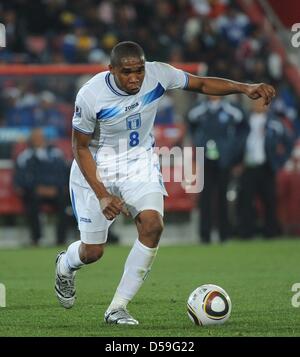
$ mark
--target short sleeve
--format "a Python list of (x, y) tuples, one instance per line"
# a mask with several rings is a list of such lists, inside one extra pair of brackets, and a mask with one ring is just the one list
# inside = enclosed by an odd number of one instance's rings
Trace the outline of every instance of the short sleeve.
[(90, 104), (87, 99), (84, 98), (84, 95), (79, 92), (76, 98), (73, 118), (72, 121), (72, 125), (74, 129), (79, 131), (85, 134), (92, 134), (94, 131), (95, 126), (96, 122), (96, 118), (95, 113), (93, 113), (91, 102)]
[(185, 89), (188, 85), (188, 74), (185, 72), (170, 65), (166, 63), (158, 62), (154, 62), (155, 70), (156, 73), (158, 77), (158, 79), (162, 84), (166, 90), (169, 89)]

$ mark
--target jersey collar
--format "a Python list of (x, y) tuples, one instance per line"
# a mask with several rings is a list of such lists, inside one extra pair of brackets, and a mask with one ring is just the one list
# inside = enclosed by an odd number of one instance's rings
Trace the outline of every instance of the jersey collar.
[(115, 94), (119, 96), (129, 96), (131, 95), (127, 93), (118, 88), (115, 82), (113, 75), (112, 76), (110, 72), (106, 74), (105, 79), (107, 85), (110, 90)]

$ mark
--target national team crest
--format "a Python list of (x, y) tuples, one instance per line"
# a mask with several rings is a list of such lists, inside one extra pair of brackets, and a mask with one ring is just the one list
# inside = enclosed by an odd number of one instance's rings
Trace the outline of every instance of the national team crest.
[(138, 114), (134, 114), (130, 116), (129, 116), (126, 118), (127, 130), (135, 130), (141, 127), (141, 117), (140, 113), (136, 113)]

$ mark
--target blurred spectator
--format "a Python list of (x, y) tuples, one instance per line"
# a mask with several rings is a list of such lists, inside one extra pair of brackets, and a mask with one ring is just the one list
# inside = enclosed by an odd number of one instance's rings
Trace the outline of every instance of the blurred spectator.
[(176, 115), (175, 113), (174, 102), (171, 96), (167, 94), (162, 99), (159, 104), (157, 114), (155, 120), (155, 124), (174, 124)]
[(277, 88), (277, 94), (274, 100), (271, 104), (270, 111), (274, 114), (272, 115), (278, 116), (295, 130), (295, 133), (299, 138), (300, 132), (299, 124), (300, 125), (298, 105), (298, 100), (293, 92), (289, 86), (283, 83)]
[[(281, 81), (284, 75), (282, 59), (271, 49), (270, 42), (262, 28), (250, 22), (248, 16), (241, 11), (235, 0), (163, 0), (157, 1), (141, 0), (105, 1), (95, 0), (77, 1), (53, 0), (28, 2), (21, 0), (12, 0), (0, 3), (0, 15), (7, 30), (7, 48), (0, 48), (0, 62), (13, 63), (97, 63), (107, 64), (111, 48), (120, 40), (132, 40), (143, 44), (148, 60), (154, 60), (181, 62), (206, 62), (208, 66), (207, 75), (229, 78), (238, 81), (268, 82)], [(38, 90), (50, 90), (61, 103), (61, 97), (73, 103), (74, 89), (66, 80), (48, 79), (39, 83)], [(30, 121), (30, 107), (20, 113), (12, 113), (22, 119), (23, 112), (26, 121)]]
[(232, 47), (238, 47), (241, 42), (246, 38), (249, 33), (251, 28), (250, 23), (248, 16), (239, 11), (235, 6), (229, 6), (227, 10), (224, 15), (220, 16), (217, 21), (217, 25), (218, 29), (225, 39), (229, 42)]
[(42, 234), (39, 214), (41, 206), (44, 204), (54, 206), (57, 214), (57, 244), (64, 244), (66, 236), (66, 196), (66, 190), (68, 179), (68, 169), (62, 153), (59, 149), (52, 147), (47, 144), (42, 130), (38, 128), (32, 131), (29, 144), (30, 147), (24, 150), (17, 158), (15, 170), (15, 185), (23, 200), (28, 220), (32, 241), (34, 245), (38, 244)]
[(263, 100), (257, 100), (252, 102), (252, 110), (249, 119), (250, 130), (245, 147), (244, 160), (244, 169), (240, 179), (239, 205), (240, 225), (240, 235), (244, 238), (250, 238), (259, 232), (258, 222), (256, 209), (257, 205), (256, 197), (259, 197), (263, 207), (263, 223), (262, 232), (265, 237), (273, 237), (280, 234), (280, 229), (276, 211), (277, 210), (276, 199), (276, 175), (278, 171), (285, 163), (288, 159), (291, 153), (293, 145), (293, 140), (290, 133), (280, 120), (269, 112), (267, 107), (263, 105)]
[(195, 12), (202, 16), (206, 16), (211, 18), (215, 18), (223, 14), (225, 11), (227, 7), (229, 1), (227, 0), (190, 0), (191, 5), (192, 5)]
[[(81, 63), (108, 64), (110, 50), (120, 40), (131, 40), (142, 43), (149, 61), (156, 60), (180, 63), (189, 62), (206, 64), (206, 69), (201, 75), (225, 77), (238, 81), (268, 82), (277, 85), (277, 95), (272, 103), (270, 111), (291, 126), (298, 137), (300, 136), (299, 101), (292, 88), (286, 84), (285, 73), (285, 63), (279, 55), (275, 53), (270, 40), (261, 26), (253, 24), (237, 5), (237, 0), (161, 0), (157, 1), (143, 0), (93, 0), (79, 1), (53, 0), (37, 1), (12, 0), (0, 2), (0, 17), (6, 28), (7, 47), (0, 49), (0, 63), (39, 63), (44, 64)], [(73, 107), (73, 99), (78, 89), (91, 75), (45, 75), (35, 76), (1, 76), (0, 83), (2, 90), (0, 94), (0, 127), (9, 128), (14, 132), (25, 129), (29, 132), (33, 128), (41, 126), (48, 139), (70, 136), (71, 131), (70, 112)], [(190, 105), (190, 97), (175, 93), (162, 100), (155, 122), (159, 124), (170, 124), (182, 119)], [(6, 146), (6, 151), (2, 151), (0, 156), (10, 160), (10, 151), (3, 137), (12, 134), (2, 134), (2, 148)]]
[[(200, 196), (200, 226), (199, 233), (202, 242), (209, 243), (211, 238), (211, 232), (213, 225), (213, 219), (212, 215), (213, 209), (218, 213), (218, 220), (219, 236), (221, 241), (226, 241), (229, 235), (229, 226), (227, 202), (226, 196), (230, 174), (232, 167), (241, 161), (245, 143), (248, 132), (248, 126), (244, 112), (236, 106), (219, 97), (209, 96), (206, 101), (198, 103), (188, 114), (188, 118), (193, 144), (198, 147), (204, 147), (205, 152), (204, 167), (204, 188)], [(215, 203), (218, 207), (213, 207)]]
[(39, 96), (40, 103), (35, 109), (35, 125), (40, 127), (45, 126), (57, 128), (56, 129), (59, 137), (66, 137), (67, 128), (66, 127), (66, 121), (64, 117), (61, 112), (57, 109), (57, 105), (55, 95), (49, 91), (43, 91)]

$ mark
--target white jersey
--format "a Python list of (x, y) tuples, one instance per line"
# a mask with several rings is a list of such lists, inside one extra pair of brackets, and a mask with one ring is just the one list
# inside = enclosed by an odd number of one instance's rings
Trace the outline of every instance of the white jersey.
[[(115, 154), (114, 159), (118, 159), (125, 154), (129, 157), (137, 154), (140, 148), (147, 150), (154, 146), (154, 139), (152, 133), (153, 126), (159, 102), (166, 90), (186, 87), (188, 82), (188, 77), (186, 73), (171, 66), (165, 63), (155, 62), (146, 62), (145, 67), (145, 77), (141, 89), (137, 94), (131, 95), (119, 89), (115, 83), (113, 75), (108, 71), (97, 74), (82, 87), (78, 93), (75, 105), (75, 111), (72, 124), (74, 129), (86, 134), (91, 134), (90, 150), (97, 162), (97, 166), (105, 165), (105, 161), (111, 160), (114, 152)], [(112, 155), (103, 155), (108, 152)]]
[[(163, 182), (157, 155), (153, 154), (154, 139), (152, 135), (152, 130), (159, 102), (166, 90), (185, 87), (189, 81), (186, 73), (167, 64), (155, 62), (151, 63), (145, 62), (145, 77), (140, 91), (134, 95), (130, 95), (122, 91), (117, 87), (113, 76), (108, 71), (100, 73), (95, 76), (82, 87), (77, 95), (73, 120), (74, 129), (86, 134), (92, 135), (89, 148), (96, 162), (97, 168), (97, 174), (108, 191), (124, 200), (129, 211), (134, 218), (141, 210), (149, 209), (158, 211), (163, 216), (163, 195), (167, 195)], [(81, 172), (75, 160), (71, 168), (70, 181), (70, 191), (73, 208), (78, 221), (78, 225), (81, 232), (106, 232), (111, 222), (106, 219), (101, 210), (98, 199)], [(102, 243), (104, 241), (84, 241), (91, 244)], [(150, 201), (155, 197), (160, 198), (155, 202)]]

